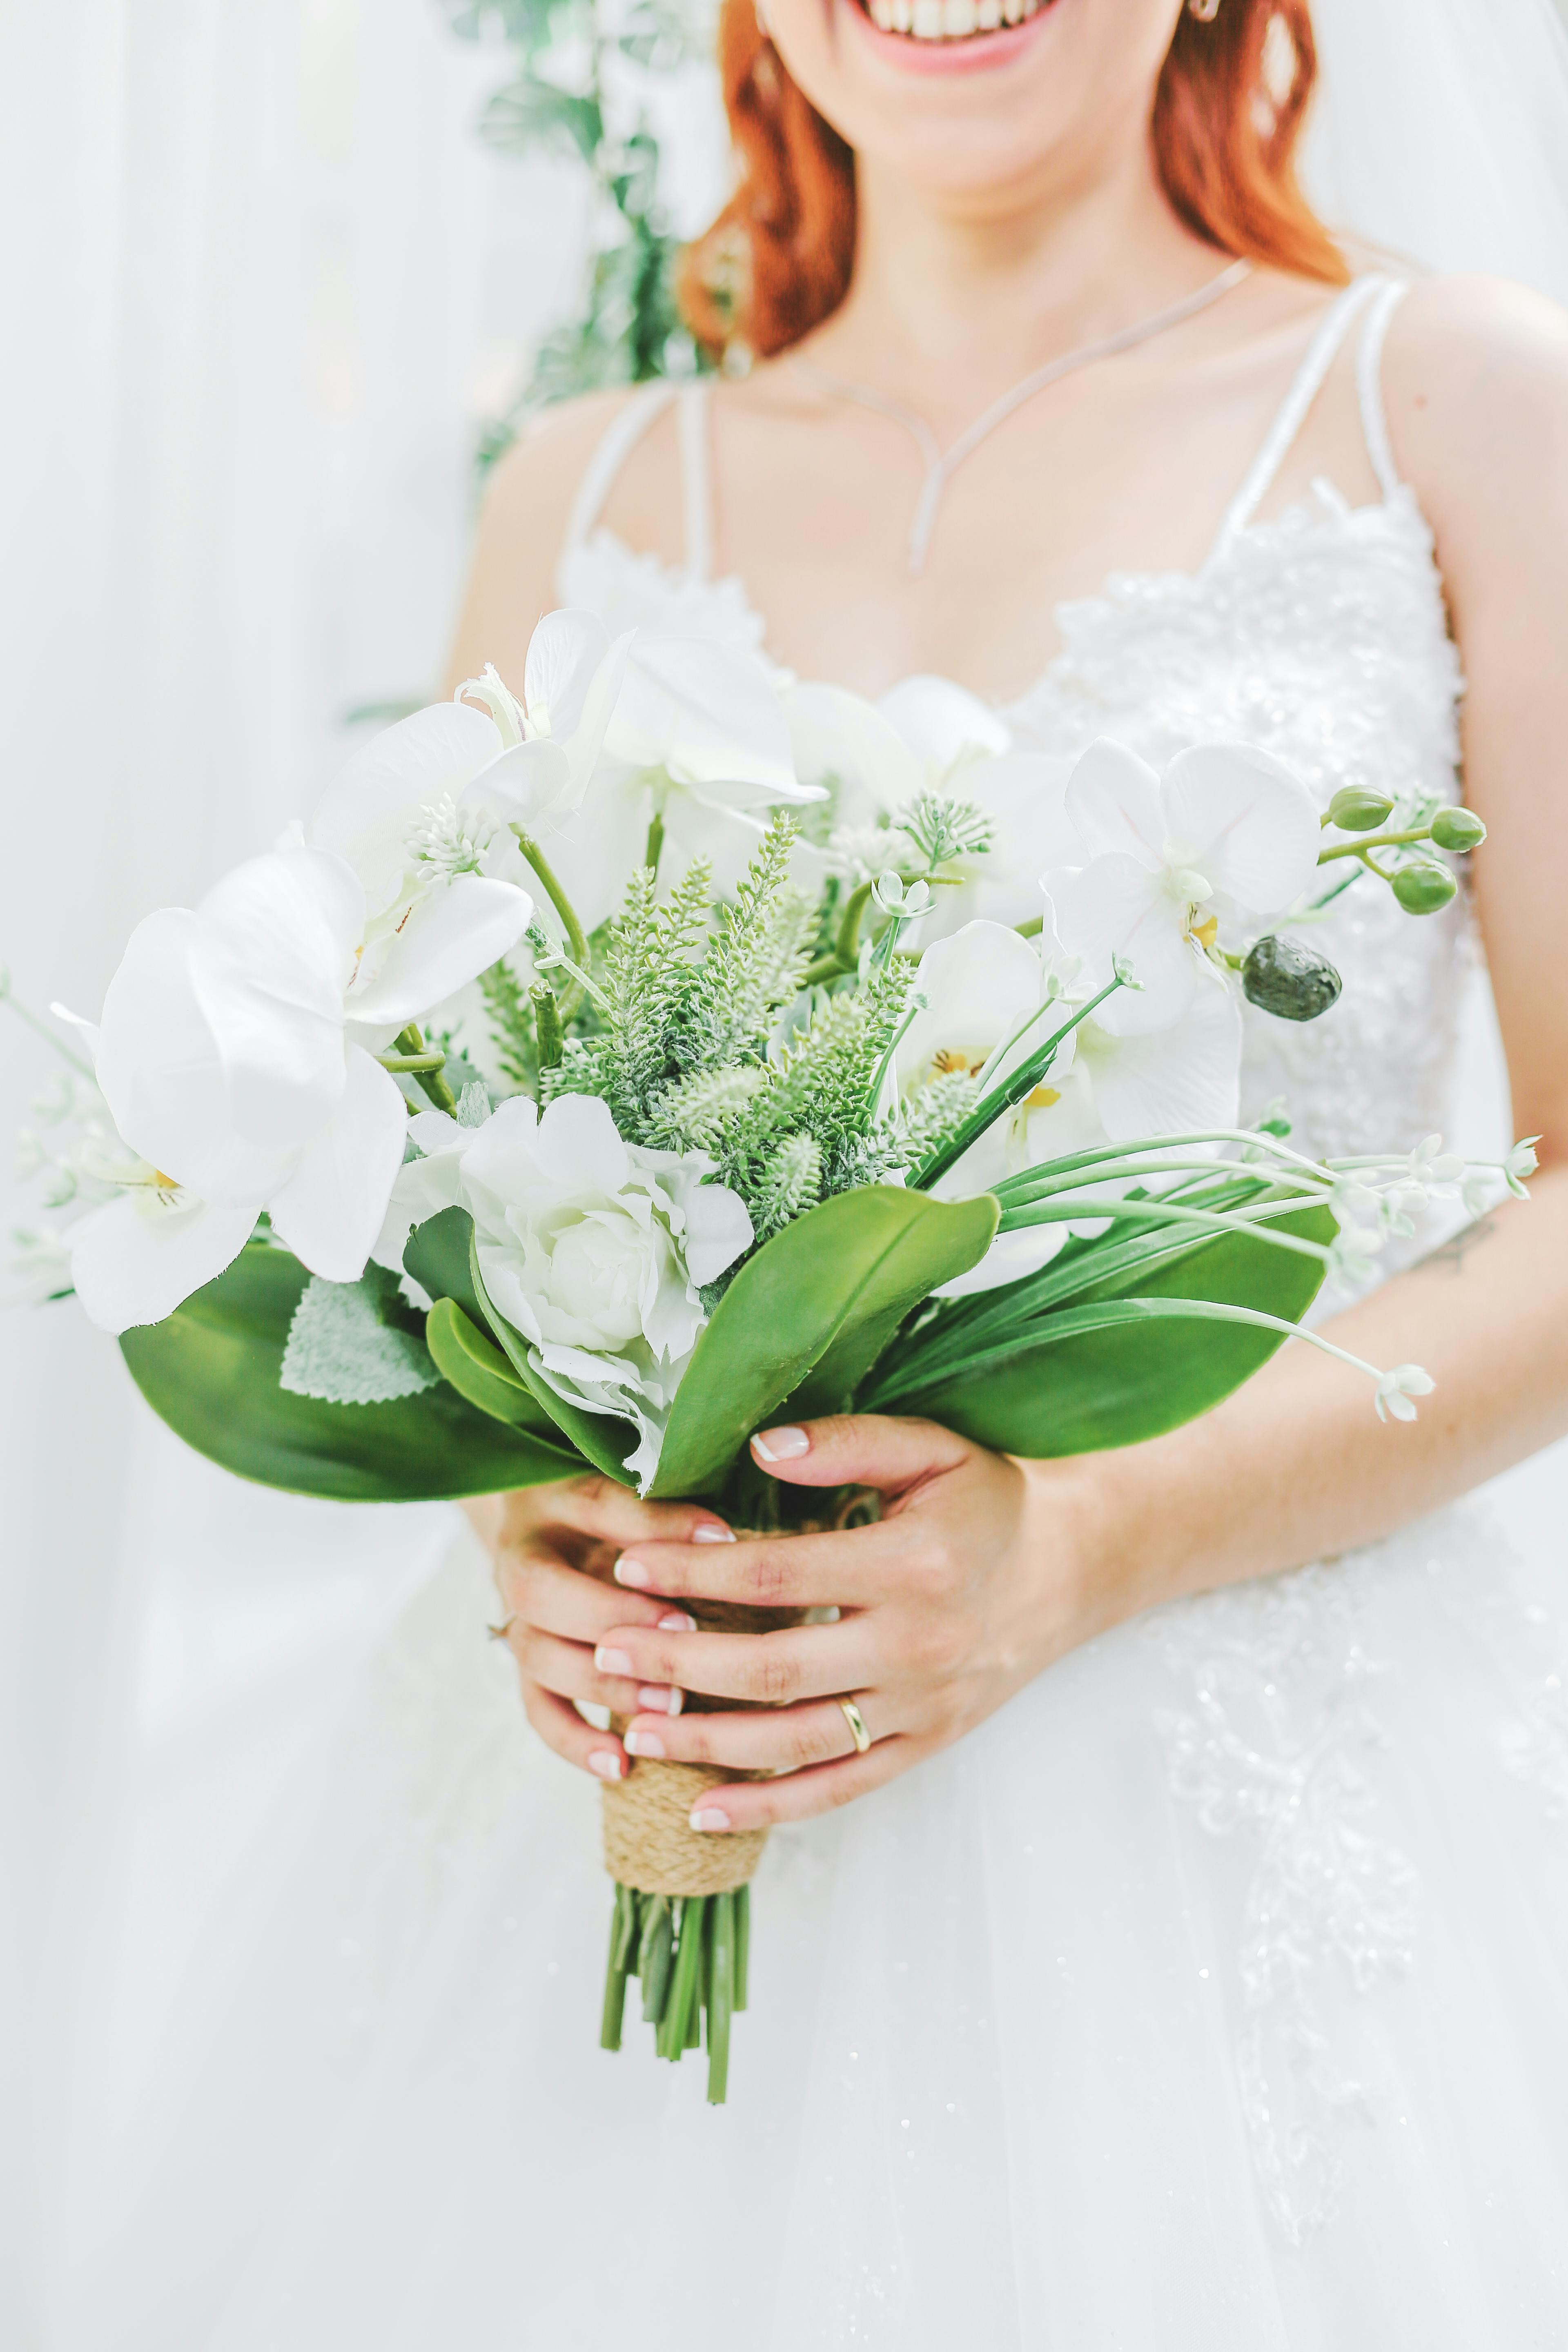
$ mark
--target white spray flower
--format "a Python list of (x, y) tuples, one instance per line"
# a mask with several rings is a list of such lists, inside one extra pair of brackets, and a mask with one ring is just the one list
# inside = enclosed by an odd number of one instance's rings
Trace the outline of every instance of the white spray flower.
[(1391, 1417), (1405, 1423), (1415, 1422), (1419, 1417), (1412, 1399), (1432, 1393), (1436, 1384), (1428, 1373), (1418, 1365), (1408, 1363), (1394, 1368), (1379, 1378), (1374, 1401), (1380, 1419), (1386, 1420)]

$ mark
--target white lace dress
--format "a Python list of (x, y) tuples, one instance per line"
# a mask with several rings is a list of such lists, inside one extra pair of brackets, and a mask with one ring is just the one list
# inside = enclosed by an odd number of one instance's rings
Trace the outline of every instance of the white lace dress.
[[(1162, 1609), (1065, 1659), (963, 1743), (837, 1817), (774, 1834), (756, 1888), (752, 2007), (737, 2030), (729, 2106), (707, 2109), (700, 2068), (658, 2065), (637, 2026), (618, 2059), (595, 2048), (608, 1895), (596, 1857), (596, 1792), (526, 1733), (508, 1661), (482, 1641), (488, 1580), (465, 1540), (366, 1671), (357, 1702), (305, 1763), (200, 1958), (159, 2083), (86, 2241), (97, 2269), (76, 2343), (107, 2352), (597, 2352), (616, 2342), (667, 2352), (1520, 2352), (1568, 2345), (1568, 1700), (1552, 1627), (1517, 1594), (1484, 1517), (1462, 1506), (1363, 1553)], [(1066, 649), (1007, 716), (1021, 738), (1068, 754), (1107, 731), (1158, 759), (1194, 738), (1243, 736), (1280, 752), (1323, 799), (1347, 780), (1453, 791), (1458, 679), (1428, 527), (1393, 468), (1378, 393), (1378, 345), (1395, 291), (1363, 283), (1339, 306), (1201, 572), (1119, 578), (1060, 615)], [(1250, 1108), (1283, 1093), (1303, 1135), (1333, 1152), (1415, 1140), (1443, 1126), (1465, 948), (1462, 916), (1412, 922), (1378, 893), (1351, 891), (1326, 942), (1347, 979), (1336, 1013), (1308, 1030), (1250, 1017)], [(700, 397), (684, 403), (691, 560), (674, 572), (593, 527), (605, 486), (662, 391), (627, 408), (585, 483), (559, 580), (563, 601), (760, 646), (763, 627), (737, 582), (708, 579)], [(1278, 522), (1250, 520), (1343, 334), (1359, 315), (1363, 408), (1384, 502), (1352, 510), (1327, 482)]]

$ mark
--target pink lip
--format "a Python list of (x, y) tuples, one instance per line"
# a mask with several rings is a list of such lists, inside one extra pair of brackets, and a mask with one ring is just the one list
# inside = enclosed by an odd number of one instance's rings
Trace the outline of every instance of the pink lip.
[(838, 0), (838, 14), (852, 18), (858, 31), (871, 45), (879, 58), (899, 70), (921, 74), (955, 74), (1002, 67), (1015, 59), (1052, 14), (1055, 0), (1047, 0), (1033, 18), (1018, 26), (949, 40), (918, 40), (906, 35), (881, 32), (857, 0)]

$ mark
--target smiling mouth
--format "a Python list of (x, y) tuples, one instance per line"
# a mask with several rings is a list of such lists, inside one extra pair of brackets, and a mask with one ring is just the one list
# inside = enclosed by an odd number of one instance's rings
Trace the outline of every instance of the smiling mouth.
[(1022, 26), (1051, 5), (1051, 0), (859, 0), (860, 9), (879, 32), (905, 37), (919, 43), (949, 43), (965, 41)]

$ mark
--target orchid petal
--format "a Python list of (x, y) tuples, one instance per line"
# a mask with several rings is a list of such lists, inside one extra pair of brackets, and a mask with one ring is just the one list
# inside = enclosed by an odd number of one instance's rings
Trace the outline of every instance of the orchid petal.
[(535, 627), (527, 650), (524, 677), (524, 709), (531, 724), (547, 726), (550, 735), (561, 741), (567, 738), (578, 725), (595, 674), (609, 651), (609, 639), (602, 623), (590, 611), (567, 606), (547, 614)]
[(72, 1282), (84, 1310), (94, 1325), (116, 1335), (132, 1327), (158, 1323), (233, 1262), (253, 1232), (260, 1208), (257, 1201), (213, 1205), (185, 1194), (169, 1205), (153, 1193), (138, 1186), (79, 1219), (68, 1231)]
[(1158, 777), (1154, 770), (1130, 750), (1106, 737), (1092, 742), (1075, 765), (1065, 792), (1066, 813), (1080, 836), (1090, 859), (1118, 853), (1151, 868), (1163, 866), (1166, 827)]
[(291, 1137), (254, 1143), (234, 1133), (226, 1064), (197, 991), (193, 964), (201, 932), (199, 919), (189, 910), (165, 908), (137, 925), (107, 992), (95, 1058), (96, 1076), (121, 1139), (149, 1163), (208, 1201), (261, 1200), (289, 1166)]
[(345, 1051), (345, 1087), (337, 1112), (303, 1148), (293, 1174), (267, 1202), (274, 1231), (309, 1270), (332, 1281), (357, 1281), (381, 1231), (402, 1160), (407, 1121), (405, 1099), (392, 1078), (368, 1054), (351, 1043)]
[(758, 656), (699, 637), (640, 635), (630, 649), (621, 694), (605, 740), (612, 758), (640, 769), (663, 769), (679, 782), (713, 786), (733, 807), (814, 800), (823, 795), (796, 784), (791, 761), (788, 732), (769, 671)]
[(1183, 861), (1200, 869), (1214, 891), (1257, 915), (1275, 914), (1289, 907), (1310, 882), (1316, 871), (1321, 842), (1320, 816), (1303, 785), (1284, 764), (1262, 751), (1245, 745), (1197, 745), (1176, 755), (1165, 772), (1163, 792), (1170, 836)]
[(934, 791), (949, 782), (954, 770), (977, 759), (1002, 754), (1011, 749), (1011, 731), (992, 707), (952, 680), (923, 673), (902, 680), (880, 698), (877, 708), (905, 740), (924, 772), (921, 782)]
[(1231, 991), (1217, 973), (1199, 971), (1191, 1003), (1178, 1024), (1158, 1033), (1118, 1036), (1091, 1019), (1079, 1032), (1079, 1066), (1090, 1077), (1095, 1106), (1107, 1136), (1113, 1141), (1234, 1127), (1237, 1122), (1242, 1032), (1240, 1010)]
[[(231, 871), (200, 903), (190, 968), (195, 990), (223, 1061), (228, 1093), (227, 1123), (240, 1138), (256, 1146), (289, 1150), (302, 1142), (338, 1100), (342, 1086), (342, 1002), (363, 933), (363, 893), (350, 866), (331, 854), (309, 849), (266, 854)], [(209, 1185), (193, 1172), (185, 1181), (209, 1197)]]
[(1047, 1223), (997, 1235), (980, 1262), (963, 1275), (938, 1287), (931, 1295), (937, 1298), (951, 1299), (979, 1294), (1018, 1281), (1041, 1270), (1061, 1250), (1069, 1235), (1068, 1225)]
[(415, 904), (403, 927), (391, 940), (377, 970), (362, 991), (351, 990), (344, 1009), (354, 1022), (402, 1024), (422, 1017), (507, 953), (525, 931), (534, 911), (530, 895), (509, 883), (465, 872), (435, 886)]
[(446, 702), (422, 709), (380, 733), (356, 751), (323, 795), (307, 826), (307, 838), (314, 847), (335, 852), (353, 868), (364, 889), (369, 915), (382, 913), (396, 902), (408, 861), (405, 843), (425, 812), (437, 808), (447, 794), (458, 801), (469, 781), (495, 759), (502, 742), (491, 718), (465, 703)]
[(602, 752), (607, 730), (624, 686), (626, 663), (636, 633), (629, 630), (615, 638), (591, 679), (567, 747), (571, 768), (571, 805), (582, 803)]
[(789, 733), (795, 772), (802, 782), (827, 787), (835, 793), (837, 818), (847, 824), (874, 823), (879, 816), (890, 816), (920, 793), (924, 782), (923, 767), (899, 730), (880, 709), (849, 691), (829, 685), (809, 684), (790, 688), (781, 698)]
[[(942, 1052), (958, 1054), (977, 1067), (1041, 1005), (1042, 972), (1037, 950), (1010, 928), (977, 919), (926, 950), (918, 967), (917, 992), (927, 999), (926, 1009), (917, 1013), (900, 1049), (900, 1067), (918, 1084), (930, 1079), (935, 1056)], [(1016, 1064), (1049, 1033), (1044, 1020), (1014, 1049), (1009, 1060)]]
[(520, 825), (526, 831), (535, 831), (543, 818), (559, 808), (570, 805), (574, 797), (571, 757), (562, 744), (542, 736), (515, 745), (500, 753), (464, 789), (457, 803), (460, 815), (473, 815), (500, 826)]
[(1184, 909), (1163, 889), (1161, 877), (1129, 855), (1109, 852), (1076, 873), (1059, 873), (1047, 878), (1058, 935), (1067, 952), (1085, 959), (1084, 984), (1094, 993), (1110, 982), (1113, 957), (1126, 964), (1137, 989), (1123, 989), (1108, 1000), (1096, 1017), (1119, 1034), (1163, 1029), (1180, 1017), (1189, 1002), (1197, 973), (1197, 952), (1185, 936)]

